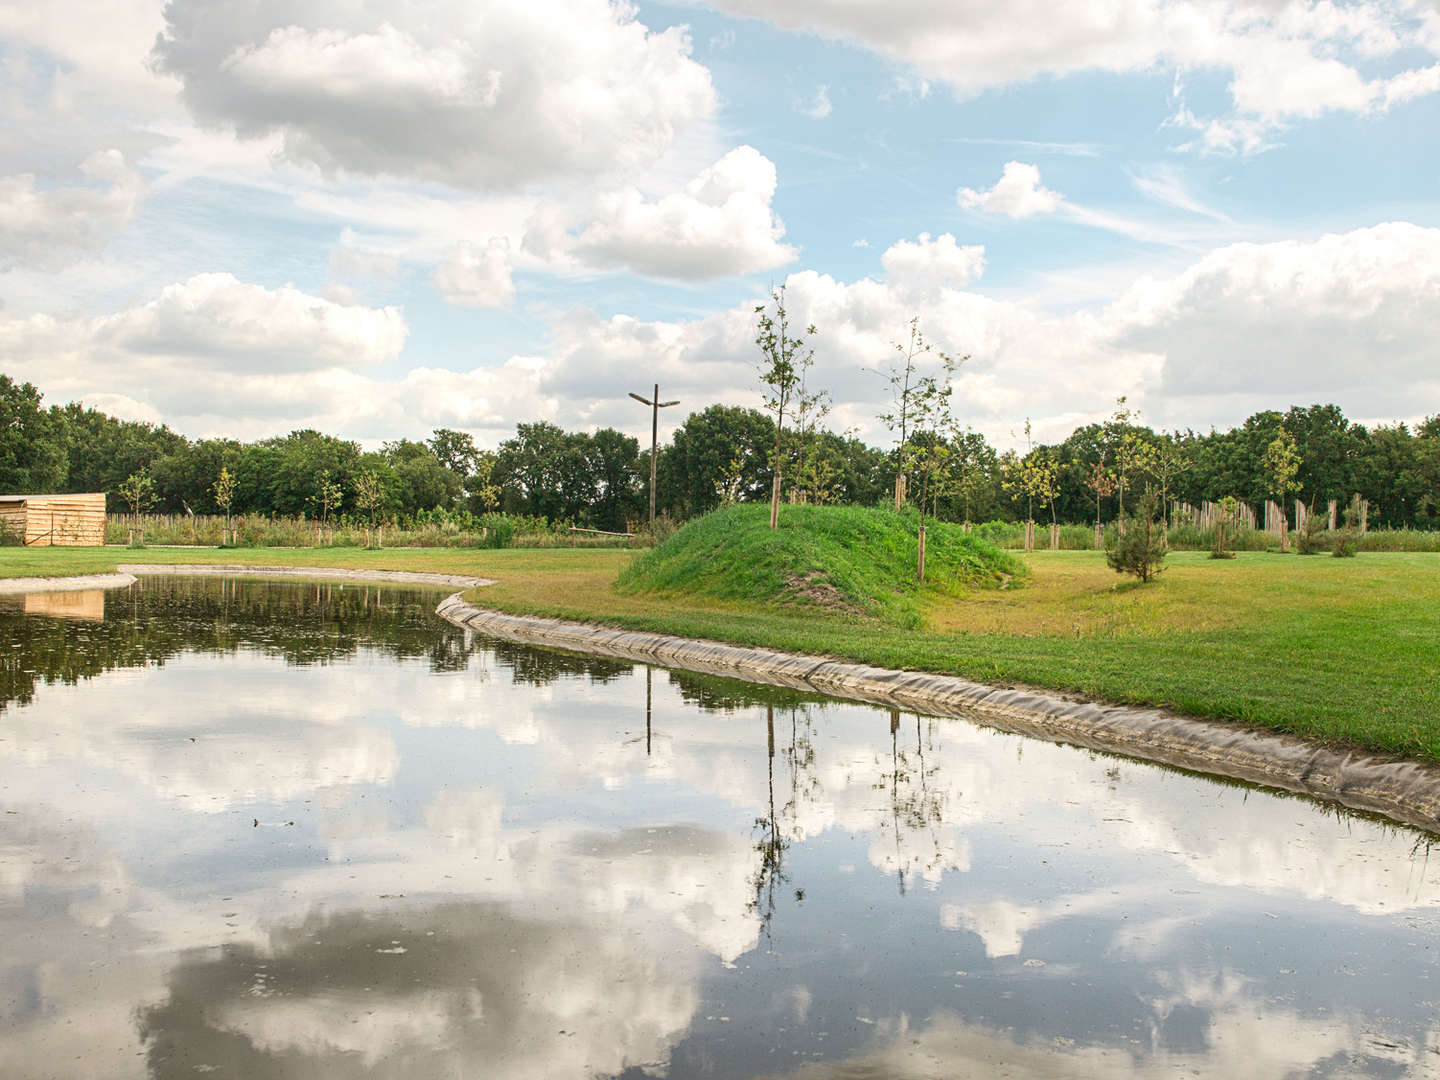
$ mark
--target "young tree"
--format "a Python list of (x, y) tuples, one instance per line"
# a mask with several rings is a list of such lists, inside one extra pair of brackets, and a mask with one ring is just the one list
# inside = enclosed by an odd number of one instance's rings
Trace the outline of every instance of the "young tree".
[(1124, 498), (1127, 488), (1143, 476), (1154, 473), (1156, 457), (1153, 445), (1137, 430), (1129, 430), (1121, 435), (1115, 453), (1115, 472), (1120, 528), (1123, 532), (1126, 522), (1124, 511)]
[(942, 434), (954, 427), (950, 404), (953, 390), (952, 377), (959, 363), (941, 352), (942, 376), (919, 376), (911, 401), (912, 434), (900, 464), (907, 474), (913, 473), (920, 481), (918, 550), (917, 555), (918, 578), (923, 582), (925, 575), (926, 510), (928, 500), (935, 487), (943, 486), (950, 461), (950, 449)]
[(1102, 455), (1100, 459), (1092, 465), (1091, 470), (1085, 481), (1085, 486), (1094, 493), (1096, 510), (1095, 523), (1097, 531), (1102, 527), (1102, 499), (1113, 495), (1116, 490), (1116, 482)]
[(1051, 511), (1052, 527), (1058, 525), (1056, 510), (1056, 501), (1061, 491), (1059, 466), (1051, 449), (1045, 447), (1027, 460), (1027, 484), (1033, 497), (1048, 505)]
[(1210, 558), (1215, 559), (1232, 559), (1236, 557), (1235, 552), (1228, 547), (1229, 531), (1237, 519), (1239, 503), (1234, 496), (1226, 496), (1219, 501)]
[(898, 468), (895, 487), (895, 510), (899, 510), (904, 501), (907, 478), (904, 465), (906, 448), (913, 423), (920, 381), (917, 365), (919, 359), (931, 350), (920, 329), (918, 315), (910, 319), (908, 344), (892, 343), (901, 362), (892, 362), (879, 372), (888, 382), (892, 399), (892, 411), (881, 414), (879, 418), (896, 436), (896, 459)]
[(330, 469), (322, 469), (317, 479), (315, 493), (312, 497), (312, 501), (320, 513), (321, 521), (327, 523), (330, 512), (339, 508), (343, 495), (340, 484), (331, 477)]
[(1142, 459), (1148, 446), (1135, 429), (1133, 422), (1138, 415), (1137, 411), (1126, 407), (1127, 396), (1120, 396), (1116, 402), (1116, 409), (1102, 427), (1106, 455), (1113, 462), (1112, 473), (1116, 483), (1117, 503), (1117, 515), (1122, 531), (1124, 526), (1124, 495), (1130, 479), (1145, 463)]
[(374, 471), (366, 470), (357, 475), (354, 486), (354, 499), (356, 508), (367, 521), (367, 531), (374, 526), (384, 499), (384, 490), (379, 477)]
[(1265, 472), (1273, 492), (1277, 494), (1280, 506), (1281, 551), (1288, 551), (1288, 517), (1285, 504), (1289, 495), (1300, 489), (1296, 478), (1301, 462), (1298, 448), (1293, 437), (1283, 429), (1268, 445), (1262, 459)]
[[(130, 474), (118, 487), (117, 493), (130, 507), (132, 516), (137, 518), (151, 508), (156, 500), (153, 481), (146, 469)], [(143, 523), (140, 527), (140, 546), (144, 544)]]
[(230, 514), (235, 492), (235, 475), (226, 466), (222, 466), (217, 478), (211, 488), (211, 493), (217, 506), (221, 509), (225, 516), (226, 530), (230, 528)]
[[(1033, 549), (1034, 522), (1033, 507), (1037, 499), (1051, 508), (1052, 525), (1058, 524), (1054, 502), (1060, 492), (1060, 478), (1058, 464), (1049, 448), (1027, 453), (1024, 459), (1013, 456), (1009, 459), (1003, 484), (1006, 490), (1025, 497), (1027, 508), (1026, 531), (1026, 551)], [(1030, 435), (1030, 423), (1027, 418), (1026, 428), (1027, 442)]]
[(1169, 508), (1170, 502), (1169, 494), (1180, 477), (1191, 468), (1191, 461), (1183, 446), (1175, 436), (1162, 435), (1154, 446), (1153, 457), (1153, 472), (1160, 485), (1161, 505), (1166, 528), (1170, 526)]
[(482, 513), (496, 510), (501, 504), (501, 489), (493, 479), (497, 458), (495, 452), (486, 450), (477, 453), (472, 464), (472, 472), (464, 480), (468, 509), (473, 513)]
[(145, 468), (129, 475), (118, 487), (117, 493), (129, 506), (132, 515), (139, 516), (152, 507), (156, 499), (153, 480)]
[(719, 478), (715, 482), (715, 489), (721, 506), (737, 505), (741, 500), (744, 487), (744, 474), (745, 468), (743, 460), (737, 456), (732, 459)]
[(795, 478), (792, 492), (801, 503), (820, 503), (826, 501), (830, 493), (830, 470), (823, 459), (819, 436), (821, 423), (830, 412), (831, 400), (828, 391), (810, 391), (808, 387), (809, 364), (801, 369), (801, 381), (797, 391), (793, 410), (792, 437), (795, 444)]
[(798, 337), (791, 334), (788, 314), (785, 304), (786, 286), (771, 290), (771, 301), (774, 305), (773, 315), (767, 304), (756, 306), (757, 335), (755, 340), (765, 358), (759, 369), (763, 398), (766, 409), (774, 414), (776, 422), (770, 529), (777, 529), (782, 477), (784, 441), (784, 420), (797, 392), (805, 383), (805, 372), (813, 363), (814, 349), (806, 347), (806, 340), (817, 332), (813, 323)]

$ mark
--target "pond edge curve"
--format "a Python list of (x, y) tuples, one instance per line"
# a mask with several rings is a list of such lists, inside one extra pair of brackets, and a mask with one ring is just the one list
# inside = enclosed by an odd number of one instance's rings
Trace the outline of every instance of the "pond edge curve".
[(437, 607), (436, 614), (457, 625), (491, 637), (782, 686), (924, 714), (966, 719), (998, 730), (1253, 783), (1340, 804), (1440, 834), (1440, 765), (1321, 744), (1292, 735), (1254, 730), (1242, 724), (1205, 720), (1157, 709), (1075, 701), (1034, 690), (991, 686), (948, 675), (881, 668), (786, 652), (532, 616), (511, 615), (476, 607), (456, 592)]

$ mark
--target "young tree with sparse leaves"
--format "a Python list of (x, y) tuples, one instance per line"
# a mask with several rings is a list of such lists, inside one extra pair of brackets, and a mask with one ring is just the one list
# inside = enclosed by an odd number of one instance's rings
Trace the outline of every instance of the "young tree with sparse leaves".
[(118, 487), (117, 493), (129, 505), (131, 514), (138, 517), (153, 506), (156, 499), (153, 480), (146, 469), (142, 469), (129, 475)]
[(359, 474), (354, 483), (354, 500), (356, 508), (364, 517), (367, 523), (367, 531), (374, 526), (384, 499), (384, 489), (379, 477), (375, 472), (367, 470)]
[(332, 478), (329, 470), (325, 469), (320, 472), (312, 502), (319, 511), (322, 523), (328, 523), (329, 514), (340, 507), (343, 495), (340, 484)]
[(805, 372), (813, 363), (814, 349), (806, 346), (807, 339), (818, 332), (812, 323), (798, 336), (791, 334), (788, 311), (785, 306), (785, 285), (771, 291), (772, 314), (769, 304), (756, 306), (757, 334), (755, 340), (765, 358), (759, 369), (765, 408), (774, 414), (776, 423), (770, 529), (777, 529), (782, 479), (784, 441), (784, 419), (805, 383)]
[(236, 482), (235, 474), (223, 465), (211, 489), (211, 493), (216, 504), (224, 514), (226, 531), (230, 529), (230, 515), (235, 493)]
[(925, 575), (926, 508), (928, 499), (935, 488), (943, 485), (950, 461), (950, 448), (943, 435), (954, 428), (950, 404), (953, 391), (952, 378), (960, 362), (940, 352), (942, 376), (918, 376), (911, 402), (912, 436), (901, 458), (901, 467), (920, 481), (920, 496), (918, 503), (920, 514), (917, 559), (918, 578), (923, 582)]
[(907, 476), (904, 462), (909, 436), (914, 427), (915, 414), (922, 383), (917, 364), (920, 359), (932, 350), (932, 346), (926, 341), (920, 328), (918, 315), (910, 319), (908, 343), (891, 343), (900, 358), (900, 363), (892, 362), (879, 372), (888, 382), (892, 399), (892, 411), (881, 414), (879, 418), (896, 436), (896, 459), (898, 467), (895, 486), (895, 510), (899, 510), (905, 499)]

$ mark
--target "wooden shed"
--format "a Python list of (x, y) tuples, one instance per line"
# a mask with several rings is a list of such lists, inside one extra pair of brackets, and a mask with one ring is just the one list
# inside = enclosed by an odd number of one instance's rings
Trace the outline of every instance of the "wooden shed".
[(26, 546), (103, 546), (105, 542), (106, 497), (104, 493), (68, 494), (0, 495), (0, 527), (21, 538)]

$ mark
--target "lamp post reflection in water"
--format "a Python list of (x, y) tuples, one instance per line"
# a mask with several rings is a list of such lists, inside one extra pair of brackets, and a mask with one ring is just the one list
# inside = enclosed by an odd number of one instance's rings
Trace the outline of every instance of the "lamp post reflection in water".
[[(646, 674), (645, 733), (644, 738), (647, 758), (652, 755), (653, 743), (653, 667), (646, 665), (645, 670)], [(626, 744), (640, 742), (639, 737), (626, 740)]]

